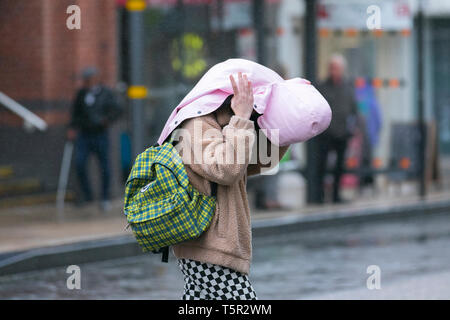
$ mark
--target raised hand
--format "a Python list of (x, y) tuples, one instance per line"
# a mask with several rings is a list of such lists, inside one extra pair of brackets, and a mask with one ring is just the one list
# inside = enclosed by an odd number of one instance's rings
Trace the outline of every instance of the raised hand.
[(242, 72), (238, 72), (238, 85), (232, 75), (230, 75), (230, 79), (234, 93), (234, 95), (231, 101), (231, 107), (234, 113), (238, 116), (249, 120), (253, 110), (254, 99), (253, 101), (253, 92), (251, 82), (248, 80), (246, 75), (242, 75)]

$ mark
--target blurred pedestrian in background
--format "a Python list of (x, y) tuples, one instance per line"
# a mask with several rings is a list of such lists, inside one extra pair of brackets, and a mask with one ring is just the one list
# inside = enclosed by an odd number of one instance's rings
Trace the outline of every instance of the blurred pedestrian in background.
[(111, 89), (101, 84), (98, 71), (96, 67), (87, 67), (82, 72), (81, 76), (83, 83), (82, 87), (77, 93), (73, 105), (72, 116), (67, 135), (68, 140), (75, 140), (76, 155), (75, 158), (76, 169), (84, 199), (80, 199), (83, 203), (92, 201), (93, 197), (88, 174), (87, 165), (90, 153), (95, 154), (99, 162), (101, 170), (102, 185), (101, 194), (101, 209), (107, 212), (110, 208), (110, 176), (108, 128), (120, 115), (121, 109)]
[[(339, 54), (333, 54), (329, 61), (329, 74), (327, 79), (319, 85), (318, 89), (329, 103), (332, 110), (332, 119), (329, 128), (322, 134), (317, 137), (319, 148), (318, 162), (320, 183), (323, 185), (324, 179), (326, 173), (328, 156), (331, 150), (336, 152), (336, 159), (333, 172), (334, 178), (332, 200), (336, 203), (342, 202), (339, 191), (340, 179), (344, 170), (345, 161), (345, 154), (347, 147), (348, 140), (352, 137), (355, 131), (357, 122), (357, 106), (354, 88), (351, 82), (346, 78), (346, 71), (347, 63), (345, 58)], [(323, 186), (321, 189), (321, 203), (325, 198)]]

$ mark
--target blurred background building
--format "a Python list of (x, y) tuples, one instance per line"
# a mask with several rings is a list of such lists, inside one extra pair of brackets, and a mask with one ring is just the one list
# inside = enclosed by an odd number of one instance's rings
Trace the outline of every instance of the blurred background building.
[(96, 65), (101, 71), (101, 78), (104, 83), (113, 86), (117, 85), (118, 59), (118, 35), (117, 4), (113, 1), (75, 1), (82, 9), (82, 30), (70, 30), (66, 27), (67, 9), (74, 1), (54, 1), (50, 0), (14, 1), (0, 1), (0, 62), (1, 66), (0, 91), (24, 106), (47, 122), (49, 128), (45, 131), (27, 129), (22, 118), (0, 105), (0, 197), (4, 201), (17, 197), (18, 202), (24, 201), (22, 195), (39, 194), (33, 201), (48, 201), (54, 199), (64, 146), (66, 127), (69, 121), (72, 101), (80, 82), (79, 76), (82, 69), (90, 65)]
[[(125, 98), (129, 80), (129, 16), (125, 0), (29, 0), (25, 1), (3, 0), (0, 4), (0, 91), (35, 113), (48, 123), (47, 131), (30, 131), (21, 118), (0, 106), (0, 167), (0, 199), (11, 199), (28, 194), (38, 194), (41, 200), (54, 198), (73, 96), (79, 84), (77, 76), (85, 66), (96, 65), (105, 84), (116, 88), (118, 94)], [(171, 111), (209, 67), (230, 57), (240, 57), (257, 61), (271, 67), (282, 64), (288, 78), (304, 75), (303, 69), (305, 36), (304, 29), (305, 4), (303, 0), (148, 0), (143, 16), (144, 54), (143, 72), (148, 93), (144, 101), (144, 141), (148, 146), (154, 143)], [(414, 165), (413, 152), (406, 147), (414, 147), (416, 140), (398, 140), (398, 136), (408, 138), (405, 129), (393, 129), (403, 124), (415, 124), (417, 117), (417, 41), (415, 25), (418, 2), (414, 0), (318, 0), (317, 21), (318, 79), (325, 78), (328, 59), (334, 52), (342, 53), (349, 61), (349, 74), (357, 88), (371, 87), (380, 110), (381, 129), (369, 165), (375, 169), (403, 166)], [(442, 156), (450, 154), (450, 63), (448, 57), (450, 46), (450, 3), (437, 0), (424, 1), (425, 23), (425, 97), (426, 121), (437, 130), (433, 138)], [(123, 141), (120, 134), (131, 135), (133, 126), (130, 107), (112, 132), (114, 195), (122, 196)], [(66, 29), (67, 7), (73, 3), (81, 7), (81, 30)], [(369, 30), (366, 23), (370, 15), (366, 8), (376, 4), (381, 10), (381, 29)], [(348, 168), (354, 168), (360, 165), (357, 146), (349, 151)], [(300, 166), (306, 166), (304, 146), (297, 146), (295, 154)], [(398, 145), (405, 146), (404, 155), (395, 157)]]

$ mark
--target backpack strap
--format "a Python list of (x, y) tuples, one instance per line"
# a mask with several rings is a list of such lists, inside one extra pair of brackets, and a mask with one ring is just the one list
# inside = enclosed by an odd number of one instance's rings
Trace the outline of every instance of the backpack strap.
[(167, 263), (168, 261), (169, 250), (169, 246), (166, 247), (165, 247), (155, 250), (151, 251), (155, 254), (159, 254), (160, 253), (162, 254), (162, 258), (161, 261)]
[(168, 263), (169, 249), (168, 245), (167, 247), (162, 248), (161, 250), (162, 256), (161, 261), (165, 263)]

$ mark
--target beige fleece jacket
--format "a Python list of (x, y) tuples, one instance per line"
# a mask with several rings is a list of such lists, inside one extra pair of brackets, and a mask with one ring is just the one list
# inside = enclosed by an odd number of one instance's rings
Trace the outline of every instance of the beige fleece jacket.
[[(218, 265), (230, 268), (245, 274), (249, 273), (252, 254), (251, 231), (251, 221), (246, 189), (247, 175), (258, 174), (262, 166), (258, 164), (249, 164), (252, 152), (256, 152), (257, 138), (253, 121), (248, 120), (234, 115), (229, 107), (223, 107), (211, 114), (187, 120), (180, 127), (190, 134), (186, 137), (182, 134), (176, 147), (184, 162), (190, 182), (197, 190), (205, 194), (211, 194), (210, 181), (218, 183), (216, 209), (209, 228), (199, 238), (173, 246), (174, 255), (178, 258), (185, 258)], [(280, 159), (288, 147), (280, 148)], [(197, 135), (200, 127), (204, 135)], [(204, 133), (213, 128), (212, 134)], [(224, 161), (224, 159), (233, 159), (236, 161)]]

